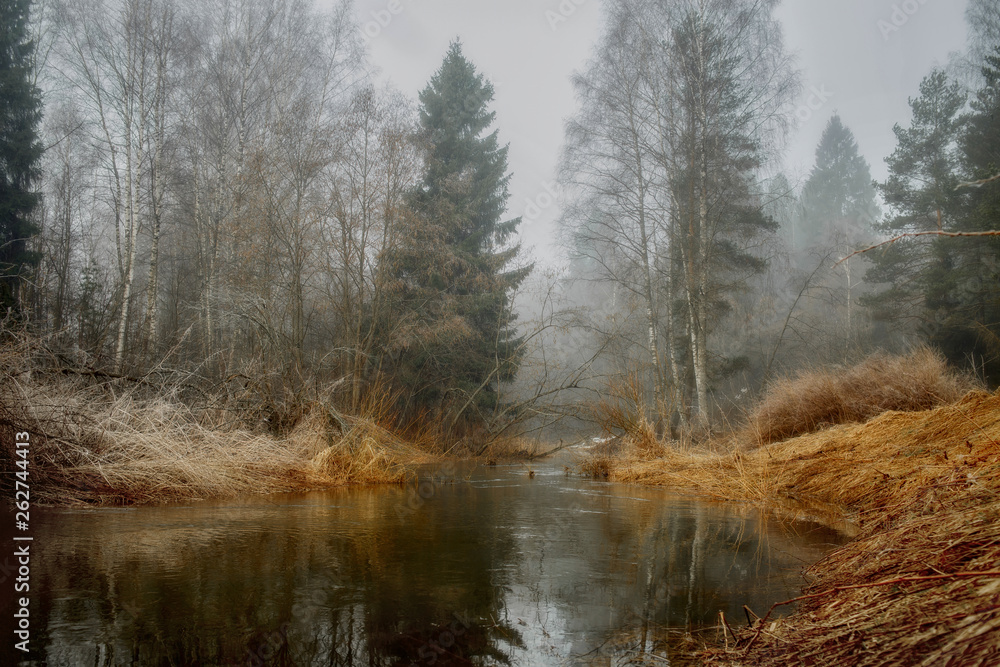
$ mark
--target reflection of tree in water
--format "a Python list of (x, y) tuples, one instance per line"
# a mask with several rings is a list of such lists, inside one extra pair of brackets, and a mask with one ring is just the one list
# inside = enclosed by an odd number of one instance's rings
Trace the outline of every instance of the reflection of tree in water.
[[(39, 562), (38, 581), (44, 592), (37, 622), (46, 659), (67, 664), (93, 664), (96, 652), (99, 664), (324, 665), (377, 665), (424, 664), (449, 665), (471, 664), (470, 660), (508, 663), (510, 650), (524, 645), (516, 630), (493, 619), (503, 619), (506, 567), (518, 559), (512, 539), (494, 515), (498, 508), (491, 498), (471, 493), (453, 493), (454, 513), (443, 498), (433, 512), (419, 512), (401, 521), (392, 510), (398, 500), (382, 489), (367, 506), (350, 507), (355, 530), (330, 533), (308, 513), (292, 512), (263, 517), (253, 514), (215, 522), (210, 536), (191, 527), (191, 520), (144, 530), (118, 527), (114, 517), (81, 519), (80, 532), (110, 536), (104, 545), (82, 547), (65, 542)], [(54, 535), (48, 544), (60, 544)]]
[(388, 655), (397, 659), (390, 663), (393, 667), (426, 664), (450, 666), (475, 665), (474, 658), (489, 658), (499, 664), (511, 664), (510, 656), (498, 648), (498, 640), (508, 640), (512, 637), (518, 637), (517, 646), (524, 647), (517, 632), (509, 627), (485, 625), (466, 625), (457, 620), (445, 625), (432, 626), (428, 628), (413, 628), (394, 637), (386, 645)]
[[(746, 602), (755, 610), (767, 609), (776, 594), (766, 575), (768, 559), (790, 564), (779, 548), (760, 554), (765, 540), (782, 538), (764, 525), (749, 528), (729, 511), (698, 503), (667, 504), (594, 492), (579, 494), (558, 484), (498, 485), (487, 490), (457, 485), (427, 501), (434, 504), (400, 518), (394, 510), (407, 499), (407, 489), (382, 489), (323, 497), (322, 503), (226, 508), (148, 508), (129, 514), (60, 515), (58, 523), (40, 524), (36, 539), (47, 547), (32, 568), (32, 631), (49, 664), (146, 665), (361, 665), (365, 666), (499, 664), (544, 660), (552, 664), (592, 664), (584, 655), (599, 647), (594, 664), (615, 664), (642, 655), (682, 655), (683, 632), (717, 624), (720, 609), (733, 621)], [(0, 645), (0, 664), (12, 664), (9, 646)]]
[[(600, 529), (603, 540), (595, 542), (595, 548), (605, 551), (609, 575), (620, 584), (612, 593), (615, 615), (610, 631), (590, 639), (593, 651), (572, 656), (581, 664), (606, 664), (613, 657), (613, 664), (643, 664), (669, 657), (671, 664), (697, 664), (690, 654), (706, 641), (712, 642), (721, 611), (730, 619), (742, 617), (744, 603), (754, 609), (764, 609), (784, 598), (768, 575), (772, 567), (779, 571), (797, 570), (801, 561), (793, 555), (776, 552), (768, 547), (772, 531), (782, 529), (762, 515), (758, 521), (744, 521), (728, 512), (724, 515), (707, 505), (692, 506), (689, 510), (666, 513), (652, 503), (602, 515)], [(569, 607), (581, 605), (590, 593), (585, 589), (562, 601)], [(795, 594), (798, 584), (790, 584), (787, 598)], [(595, 554), (591, 562), (602, 560)]]

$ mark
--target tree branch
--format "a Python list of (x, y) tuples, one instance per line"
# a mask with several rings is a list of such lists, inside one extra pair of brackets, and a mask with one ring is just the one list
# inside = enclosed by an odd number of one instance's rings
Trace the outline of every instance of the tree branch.
[[(915, 232), (902, 234), (871, 246), (854, 252), (838, 261), (834, 266), (835, 267), (855, 256), (860, 255), (879, 248), (888, 245), (905, 238), (910, 238), (928, 236), (936, 236), (953, 238), (958, 237), (977, 237), (1000, 236), (1000, 230), (992, 230), (976, 232), (948, 232), (937, 230)], [(995, 180), (1000, 180), (1000, 175), (997, 176)]]

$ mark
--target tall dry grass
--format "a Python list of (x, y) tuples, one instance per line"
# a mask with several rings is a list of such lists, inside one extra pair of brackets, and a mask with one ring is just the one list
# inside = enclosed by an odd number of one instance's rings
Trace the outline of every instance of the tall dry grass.
[[(233, 410), (220, 410), (217, 403), (206, 399), (207, 409), (196, 409), (180, 398), (176, 385), (158, 386), (73, 370), (52, 359), (39, 341), (23, 340), (6, 343), (0, 350), (0, 456), (5, 470), (12, 470), (15, 432), (24, 431), (31, 433), (31, 473), (33, 496), (42, 502), (58, 504), (73, 503), (136, 504), (305, 490), (354, 483), (394, 483), (404, 480), (408, 466), (422, 457), (383, 426), (378, 400), (373, 396), (363, 415), (346, 417), (320, 401), (303, 406), (296, 425), (285, 436), (254, 428), (248, 420), (232, 419)], [(2, 484), (10, 487), (12, 476), (4, 474)]]
[(1000, 665), (1000, 395), (975, 390), (954, 404), (922, 412), (890, 412), (861, 425), (841, 426), (764, 447), (746, 455), (748, 468), (767, 466), (773, 497), (820, 501), (853, 518), (860, 532), (857, 538), (807, 570), (811, 583), (799, 599), (796, 613), (784, 619), (766, 619), (739, 633), (737, 646), (708, 654), (709, 665), (780, 665), (847, 664), (861, 666), (925, 664)]
[(592, 409), (592, 416), (604, 435), (612, 439), (607, 446), (599, 447), (594, 451), (594, 457), (608, 459), (630, 454), (646, 459), (654, 458), (664, 452), (664, 448), (656, 434), (655, 420), (647, 410), (646, 390), (637, 372), (628, 372), (621, 376), (610, 380), (602, 396)]
[(770, 386), (764, 399), (749, 416), (746, 432), (756, 443), (765, 444), (808, 433), (831, 425), (863, 422), (887, 411), (920, 411), (956, 401), (969, 391), (979, 387), (975, 381), (950, 369), (941, 354), (927, 347), (920, 347), (903, 356), (875, 355), (852, 367), (810, 370), (777, 382)]
[(939, 355), (923, 348), (901, 357), (874, 357), (850, 369), (811, 372), (776, 384), (742, 430), (699, 449), (668, 448), (657, 459), (645, 460), (619, 445), (618, 451), (599, 452), (584, 469), (615, 481), (659, 485), (726, 500), (749, 502), (792, 518), (818, 519), (858, 537), (807, 571), (812, 581), (790, 617), (760, 620), (736, 633), (736, 644), (701, 654), (708, 665), (741, 666), (959, 664), (1000, 665), (1000, 452), (1000, 396), (976, 388), (976, 383), (949, 370)]

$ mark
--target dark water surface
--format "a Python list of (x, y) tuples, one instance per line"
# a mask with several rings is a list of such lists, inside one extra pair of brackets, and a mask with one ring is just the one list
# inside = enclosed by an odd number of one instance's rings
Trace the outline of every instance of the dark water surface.
[[(762, 614), (772, 603), (796, 595), (803, 582), (799, 572), (843, 540), (835, 532), (810, 524), (781, 524), (735, 506), (696, 501), (661, 490), (614, 485), (566, 476), (559, 465), (540, 466), (532, 479), (524, 467), (424, 469), (420, 486), (356, 489), (153, 508), (33, 511), (34, 550), (31, 575), (32, 657), (50, 665), (468, 665), (667, 664), (682, 631), (717, 624), (720, 609), (733, 624), (744, 621), (743, 604)], [(0, 651), (1, 664), (14, 664), (21, 657), (6, 639)]]

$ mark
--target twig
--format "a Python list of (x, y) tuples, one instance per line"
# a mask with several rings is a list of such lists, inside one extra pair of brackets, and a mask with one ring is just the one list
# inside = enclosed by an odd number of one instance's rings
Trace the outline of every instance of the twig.
[(976, 181), (959, 183), (956, 187), (956, 191), (963, 188), (973, 187), (978, 188), (989, 183), (1000, 180), (1000, 173), (985, 179)]
[(531, 461), (548, 456), (562, 450), (585, 442), (585, 440), (581, 440), (573, 443), (565, 444), (561, 444), (553, 449), (542, 453), (533, 455), (527, 458)]

